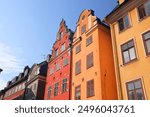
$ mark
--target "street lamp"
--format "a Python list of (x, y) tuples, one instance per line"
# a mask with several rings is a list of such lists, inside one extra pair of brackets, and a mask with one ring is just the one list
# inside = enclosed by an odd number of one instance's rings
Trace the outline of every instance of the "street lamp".
[(0, 68), (0, 73), (4, 70)]

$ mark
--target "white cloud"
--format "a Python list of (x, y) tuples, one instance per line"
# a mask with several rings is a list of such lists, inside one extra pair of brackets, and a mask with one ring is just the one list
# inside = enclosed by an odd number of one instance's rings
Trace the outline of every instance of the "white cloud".
[(3, 70), (1, 74), (0, 75), (0, 90), (4, 88), (9, 80), (10, 80), (16, 76), (21, 72), (23, 71), (23, 67), (25, 66), (22, 65), (23, 61), (21, 60), (24, 60), (17, 57), (20, 56), (16, 54), (21, 53), (21, 48), (19, 52), (19, 48), (15, 47), (17, 48), (13, 48), (8, 45), (5, 44), (0, 42), (0, 68), (4, 69)]
[[(8, 74), (21, 71), (23, 70), (23, 66), (20, 64), (22, 63), (21, 59), (17, 58), (13, 51), (14, 49), (9, 46), (5, 44), (0, 42), (0, 68), (4, 69), (3, 70), (3, 73), (6, 74)], [(17, 55), (17, 52), (16, 53)]]

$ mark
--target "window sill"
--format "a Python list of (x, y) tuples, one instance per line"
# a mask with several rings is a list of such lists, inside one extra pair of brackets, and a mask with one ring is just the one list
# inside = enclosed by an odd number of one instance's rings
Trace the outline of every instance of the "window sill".
[(139, 17), (139, 22), (141, 22), (149, 17), (150, 15), (148, 15), (144, 17), (140, 19)]
[(119, 30), (119, 34), (120, 34), (131, 28), (132, 26), (131, 25), (126, 28), (120, 31)]
[(138, 58), (134, 59), (126, 63), (123, 63), (123, 66), (125, 66), (136, 62), (138, 59), (136, 59)]
[(149, 58), (150, 57), (150, 53), (146, 53), (146, 58)]
[(87, 70), (93, 67), (95, 65), (90, 65), (92, 66), (87, 67)]
[(69, 64), (67, 64), (62, 67), (65, 67)]
[(91, 98), (91, 97), (95, 96), (94, 93), (93, 95), (87, 96), (87, 98)]
[(76, 54), (80, 53), (81, 51), (81, 49), (78, 53), (77, 51)]
[(79, 75), (81, 72), (80, 73), (76, 73), (75, 76)]

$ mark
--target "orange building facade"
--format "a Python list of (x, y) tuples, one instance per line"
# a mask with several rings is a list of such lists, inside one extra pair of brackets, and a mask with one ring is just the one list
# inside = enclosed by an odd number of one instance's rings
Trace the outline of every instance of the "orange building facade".
[(105, 21), (110, 24), (113, 48), (114, 59), (116, 76), (117, 86), (118, 97), (119, 99), (140, 100), (150, 99), (150, 67), (150, 16), (150, 0), (119, 0), (119, 2), (118, 7), (117, 7), (106, 17)]
[(78, 20), (75, 33), (73, 38), (72, 51), (72, 74), (71, 95), (71, 99), (74, 100), (102, 100), (117, 99), (117, 93), (116, 86), (114, 65), (113, 61), (113, 57), (111, 39), (109, 27), (98, 19), (94, 14), (94, 11), (90, 10), (84, 10), (81, 14)]

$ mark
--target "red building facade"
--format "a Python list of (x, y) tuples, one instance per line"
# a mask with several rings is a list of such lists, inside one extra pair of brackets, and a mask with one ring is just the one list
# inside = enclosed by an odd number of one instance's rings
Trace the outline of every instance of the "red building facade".
[(73, 34), (73, 32), (69, 29), (68, 28), (64, 20), (62, 20), (60, 24), (59, 30), (57, 34), (57, 38), (53, 46), (52, 51), (52, 55), (48, 65), (48, 68), (46, 82), (45, 94), (44, 99), (47, 100), (66, 100), (70, 99), (70, 91), (71, 73), (71, 68), (70, 70), (71, 64), (71, 46)]

